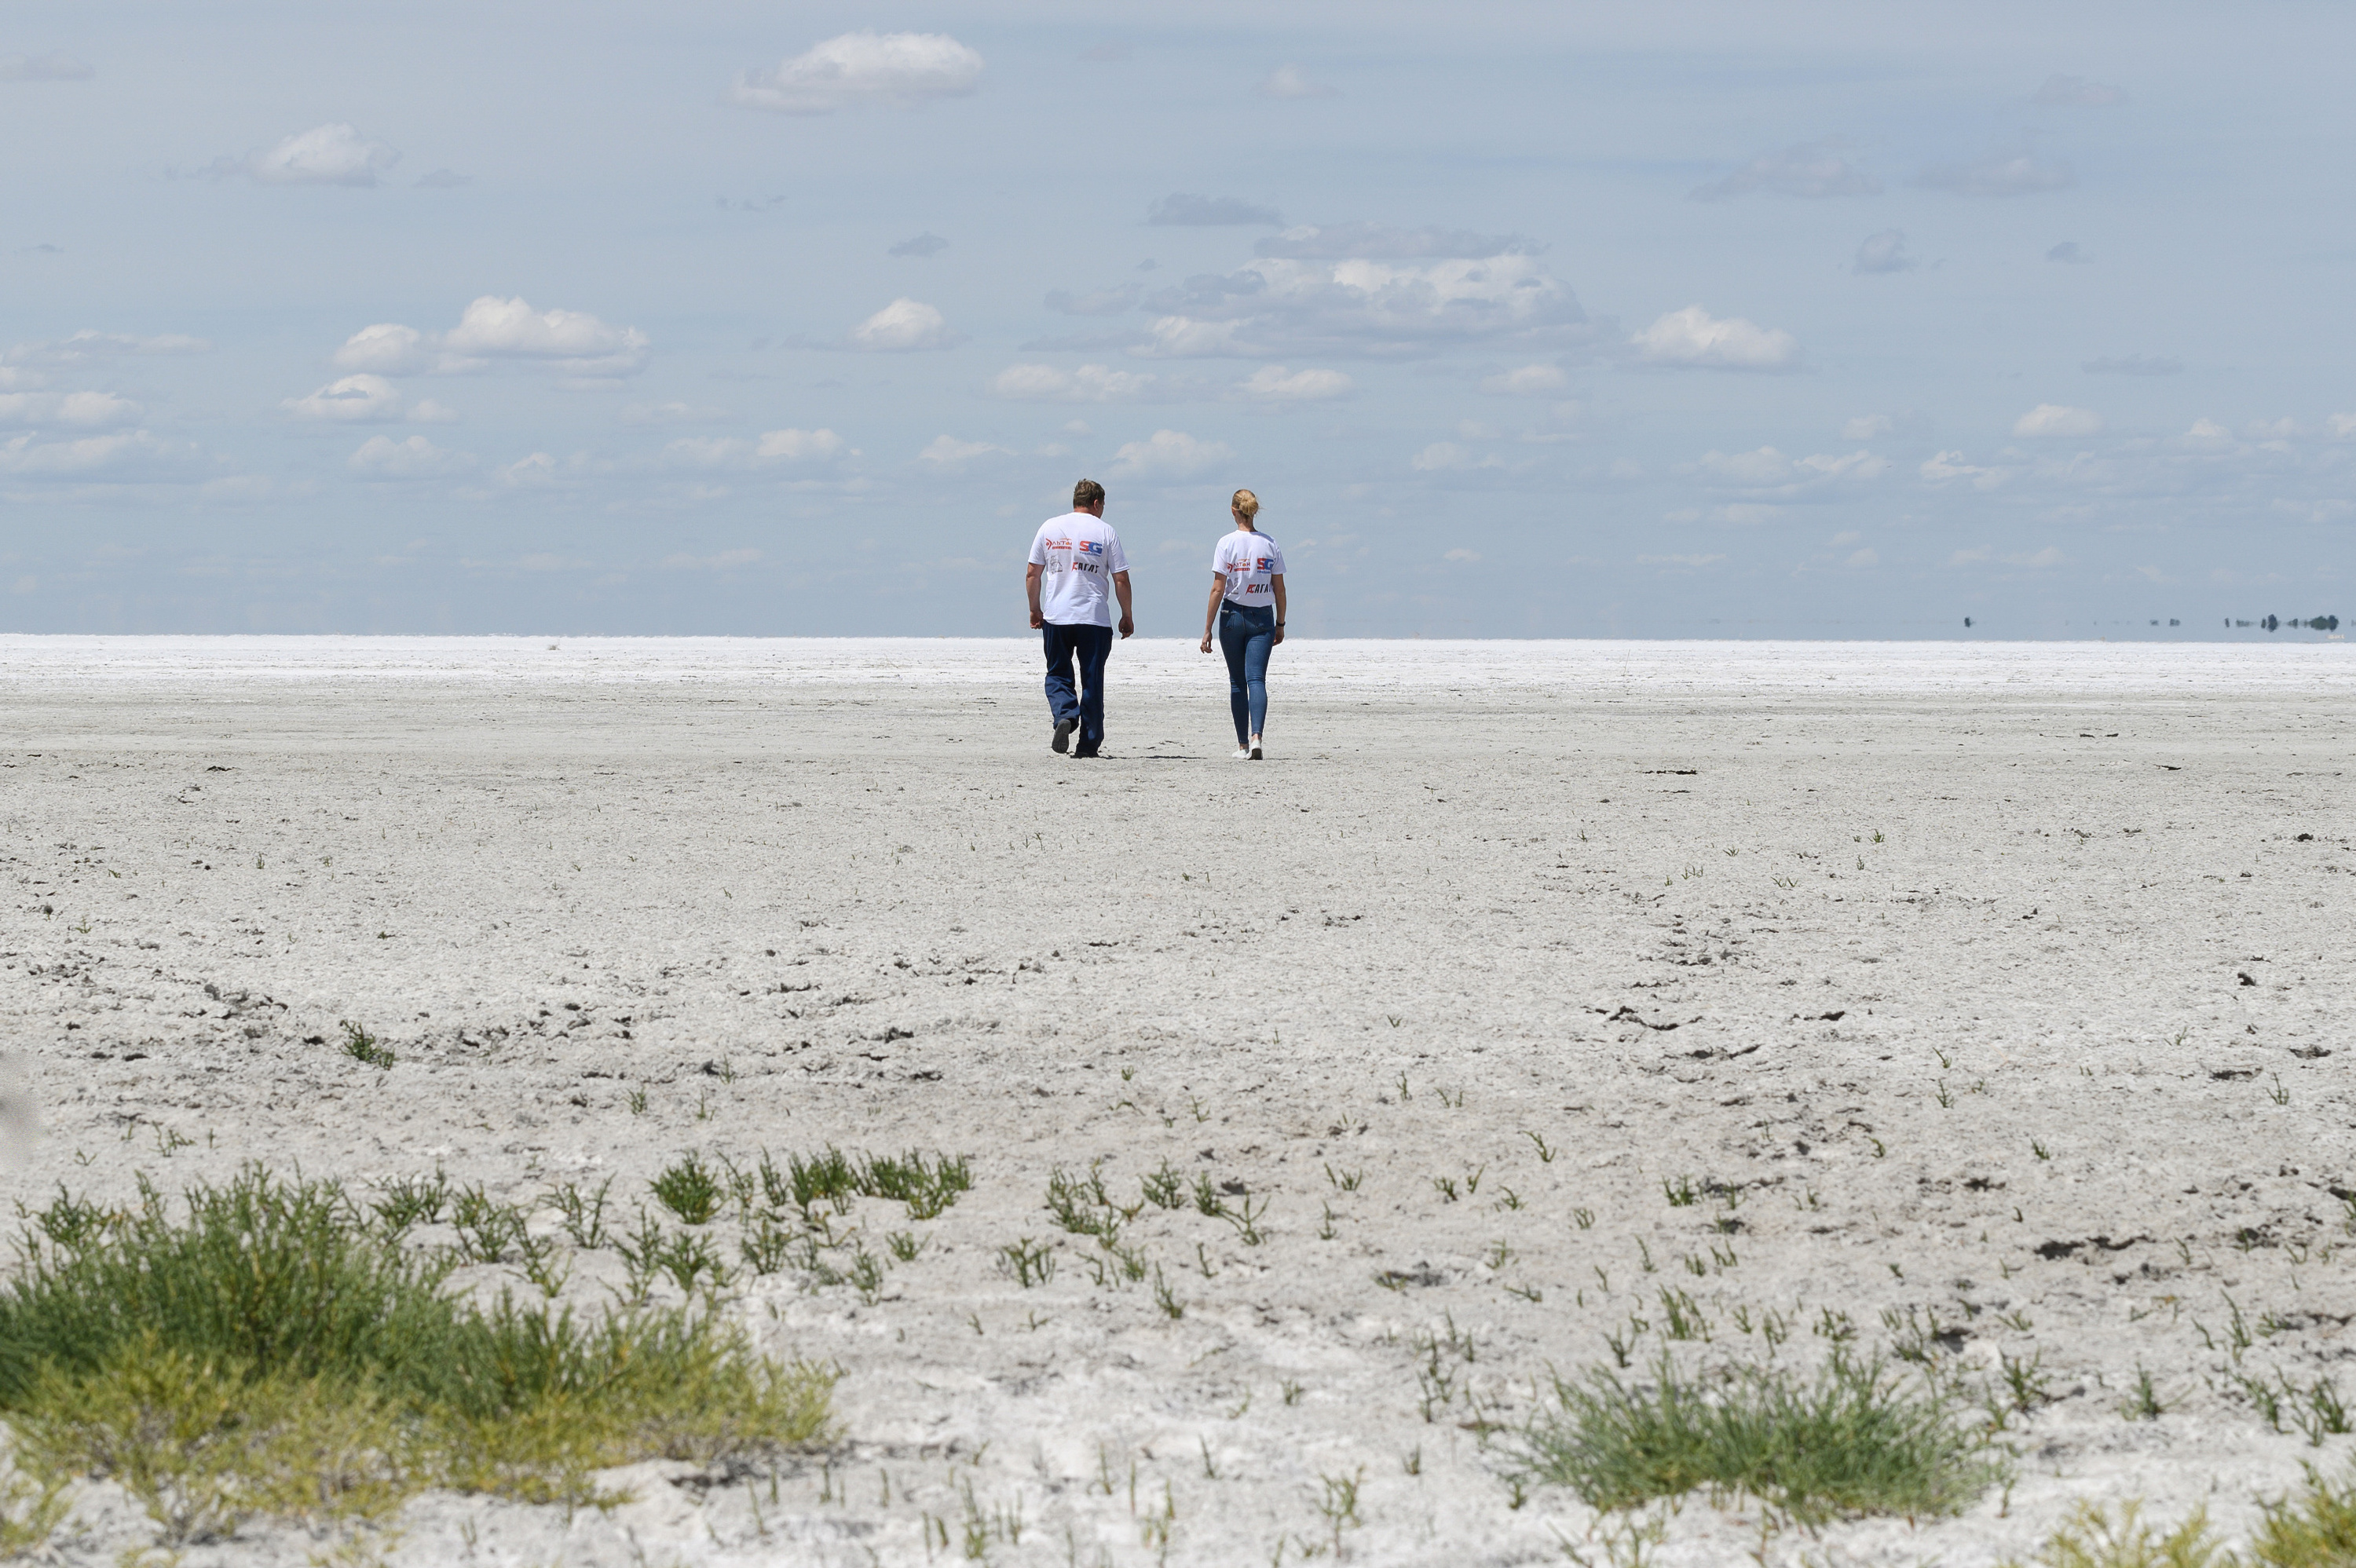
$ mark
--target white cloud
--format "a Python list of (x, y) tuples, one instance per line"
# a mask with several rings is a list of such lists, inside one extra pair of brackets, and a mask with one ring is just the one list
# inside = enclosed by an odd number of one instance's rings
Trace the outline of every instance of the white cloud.
[(1488, 340), (1547, 347), (1591, 337), (1577, 301), (1531, 253), (1511, 253), (1486, 257), (1443, 259), (1420, 265), (1363, 258), (1327, 261), (1263, 256), (1225, 277), (1196, 277), (1144, 302), (1162, 311), (1130, 353), (1153, 357), (1320, 356), (1396, 357), (1429, 353), (1448, 344)]
[(1664, 367), (1775, 372), (1796, 368), (1800, 346), (1791, 335), (1779, 329), (1764, 329), (1743, 318), (1713, 318), (1697, 304), (1663, 315), (1631, 340), (1642, 362)]
[(1443, 559), (1451, 561), (1465, 563), (1479, 563), (1483, 558), (1481, 553), (1468, 549), (1457, 548), (1449, 550), (1444, 553)]
[(676, 465), (702, 468), (748, 468), (830, 461), (852, 452), (844, 441), (829, 428), (811, 431), (791, 428), (766, 432), (756, 438), (682, 438), (668, 443), (663, 453), (666, 462)]
[(1847, 559), (1845, 564), (1853, 568), (1869, 568), (1879, 564), (1878, 552), (1869, 547), (1854, 551)]
[(834, 459), (848, 451), (844, 442), (830, 429), (806, 431), (795, 427), (765, 432), (755, 445), (754, 459), (756, 463), (797, 463)]
[(1843, 138), (1828, 137), (1762, 155), (1721, 179), (1695, 188), (1688, 195), (1694, 200), (1716, 201), (1761, 191), (1803, 199), (1875, 195), (1882, 188), (1879, 181), (1841, 155), (1850, 144)]
[(1145, 357), (1173, 357), (1248, 356), (1255, 350), (1238, 340), (1242, 324), (1237, 321), (1202, 321), (1181, 315), (1158, 318), (1148, 326), (1148, 342), (1131, 347), (1130, 352)]
[[(577, 453), (562, 461), (547, 452), (536, 451), (497, 470), (494, 477), (500, 489), (511, 492), (555, 492), (573, 489), (590, 475), (593, 464), (586, 453)], [(517, 563), (531, 570), (560, 570), (582, 566), (586, 563), (549, 555), (525, 557)]]
[(83, 328), (63, 338), (16, 345), (4, 357), (10, 365), (27, 364), (73, 365), (95, 358), (126, 356), (177, 356), (209, 352), (213, 346), (209, 340), (183, 335), (164, 335), (150, 336), (103, 333)]
[(1261, 96), (1281, 100), (1303, 100), (1335, 96), (1335, 89), (1312, 81), (1296, 65), (1287, 63), (1278, 66), (1258, 89)]
[(1480, 384), (1480, 389), (1486, 394), (1506, 396), (1546, 396), (1565, 388), (1568, 379), (1558, 367), (1549, 364), (1531, 364), (1484, 378)]
[(441, 336), (442, 348), (463, 358), (506, 359), (546, 363), (570, 376), (602, 377), (631, 374), (643, 368), (648, 346), (647, 336), (635, 328), (611, 326), (591, 314), (556, 309), (535, 313), (525, 299), (484, 295), (468, 304), (457, 326)]
[(2065, 558), (2058, 548), (2050, 546), (2031, 554), (2008, 556), (2003, 559), (2008, 564), (2040, 569), (2061, 564)]
[(2074, 184), (2074, 175), (2067, 162), (2046, 159), (2026, 150), (1997, 150), (1971, 163), (1929, 165), (1917, 176), (1916, 185), (1977, 197), (2010, 197), (2067, 188)]
[(1314, 368), (1292, 371), (1282, 366), (1265, 366), (1234, 388), (1234, 395), (1250, 400), (1271, 402), (1293, 402), (1328, 400), (1348, 396), (1355, 389), (1351, 377), (1337, 370)]
[(2186, 432), (2169, 441), (2169, 445), (2178, 450), (2202, 454), (2217, 454), (2236, 451), (2240, 444), (2222, 424), (2206, 417), (2197, 419)]
[(948, 332), (942, 313), (931, 305), (902, 296), (872, 315), (849, 334), (845, 347), (870, 352), (901, 352), (941, 349), (954, 347), (963, 339)]
[(1724, 561), (1727, 558), (1721, 553), (1703, 554), (1642, 555), (1634, 558), (1635, 563), (1641, 565), (1678, 567), (1691, 569), (1698, 569)]
[(951, 467), (985, 455), (1012, 455), (1009, 449), (989, 443), (962, 441), (944, 433), (937, 437), (917, 454), (921, 461), (943, 467)]
[(1483, 469), (1503, 468), (1506, 465), (1494, 455), (1480, 456), (1457, 443), (1442, 442), (1430, 444), (1419, 451), (1410, 459), (1410, 467), (1419, 472), (1433, 473)]
[(370, 373), (343, 377), (305, 398), (284, 400), (281, 405), (299, 419), (347, 422), (447, 422), (457, 418), (454, 411), (428, 399), (411, 403), (402, 392), (383, 378)]
[(1941, 451), (1920, 465), (1919, 473), (1925, 482), (1943, 485), (1959, 479), (1970, 479), (1974, 488), (1984, 490), (1992, 489), (2002, 484), (2008, 475), (2002, 469), (1969, 465), (1961, 451)]
[(62, 53), (52, 53), (43, 57), (14, 56), (0, 57), (0, 81), (50, 81), (88, 80), (95, 75), (93, 69), (85, 62)]
[(194, 453), (165, 445), (145, 430), (46, 442), (30, 432), (0, 443), (0, 475), (36, 479), (168, 479), (183, 476)]
[(145, 411), (138, 403), (102, 391), (80, 391), (66, 393), (20, 392), (0, 393), (0, 425), (45, 427), (60, 425), (88, 428), (100, 428), (135, 422)]
[(926, 230), (914, 237), (894, 243), (887, 248), (887, 254), (894, 257), (910, 257), (926, 260), (949, 247), (950, 240)]
[(2105, 427), (2103, 418), (2092, 410), (2042, 402), (2021, 416), (2014, 423), (2012, 434), (2024, 438), (2072, 438), (2099, 434)]
[(1160, 429), (1145, 441), (1126, 443), (1116, 451), (1113, 473), (1127, 477), (1186, 477), (1232, 459), (1235, 453), (1225, 443), (1201, 441), (1185, 432)]
[(650, 345), (647, 336), (635, 327), (613, 327), (591, 314), (557, 309), (536, 313), (525, 299), (483, 295), (467, 304), (457, 325), (446, 333), (427, 333), (401, 324), (376, 324), (358, 331), (334, 353), (336, 368), (380, 375), (457, 374), (483, 370), (495, 362), (540, 365), (571, 378), (605, 379), (634, 374), (644, 368)]
[(1152, 203), (1145, 221), (1151, 226), (1281, 226), (1282, 219), (1274, 208), (1237, 197), (1214, 197), (1185, 193), (1173, 193)]
[(437, 477), (471, 469), (477, 462), (471, 454), (453, 452), (435, 446), (423, 435), (413, 435), (400, 443), (384, 434), (369, 438), (348, 457), (347, 467), (365, 478), (386, 480), (412, 480)]
[(863, 103), (905, 107), (933, 100), (972, 94), (985, 66), (980, 54), (948, 35), (863, 31), (837, 36), (773, 67), (749, 69), (739, 74), (726, 97), (735, 104), (793, 115), (820, 115)]
[(1867, 483), (1889, 470), (1888, 461), (1863, 450), (1844, 455), (1818, 454), (1790, 460), (1771, 445), (1749, 452), (1729, 454), (1711, 450), (1695, 465), (1697, 475), (1714, 488), (1738, 490), (1756, 496), (1791, 498), (1840, 485)]
[(434, 351), (426, 335), (414, 328), (396, 324), (378, 324), (363, 328), (346, 341), (332, 357), (332, 363), (338, 368), (385, 375), (415, 375), (439, 368), (469, 368), (461, 359), (446, 358)]
[(2058, 74), (2048, 77), (2031, 96), (2030, 102), (2042, 106), (2109, 107), (2124, 101), (2125, 94), (2120, 88), (2091, 81), (2085, 78)]
[(2356, 414), (2345, 413), (2336, 413), (2327, 417), (2327, 425), (2335, 439), (2345, 440), (2356, 437)]
[(1119, 371), (1100, 364), (1087, 364), (1071, 371), (1043, 364), (1025, 363), (1010, 366), (992, 379), (988, 389), (991, 397), (1011, 400), (1068, 402), (1099, 402), (1130, 400), (1152, 395), (1157, 389), (1157, 379), (1150, 374)]
[(329, 185), (356, 187), (371, 187), (400, 160), (400, 153), (389, 145), (366, 138), (349, 123), (329, 123), (288, 136), (270, 147), (259, 149), (240, 159), (220, 158), (203, 172), (216, 179), (241, 176), (269, 185)]
[(1885, 414), (1855, 416), (1845, 422), (1841, 431), (1842, 439), (1851, 441), (1869, 441), (1890, 434), (1895, 429), (1895, 420)]
[(1918, 263), (1906, 249), (1906, 238), (1903, 230), (1892, 228), (1868, 236), (1859, 245), (1853, 260), (1852, 272), (1863, 275), (1893, 273), (1913, 269)]

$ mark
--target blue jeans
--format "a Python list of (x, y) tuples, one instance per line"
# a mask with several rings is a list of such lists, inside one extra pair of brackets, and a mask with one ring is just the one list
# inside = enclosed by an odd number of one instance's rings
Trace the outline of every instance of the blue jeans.
[[(1079, 729), (1077, 751), (1085, 753), (1096, 752), (1104, 736), (1104, 670), (1115, 638), (1112, 627), (1091, 624), (1061, 624), (1050, 623), (1042, 628), (1045, 665), (1044, 690), (1055, 721), (1076, 720)], [(1071, 663), (1076, 654), (1080, 674), (1076, 692)]]
[(1266, 671), (1275, 635), (1275, 610), (1269, 606), (1246, 607), (1225, 602), (1218, 619), (1219, 643), (1230, 673), (1232, 711), (1239, 746), (1248, 745), (1249, 737), (1262, 732), (1267, 705)]

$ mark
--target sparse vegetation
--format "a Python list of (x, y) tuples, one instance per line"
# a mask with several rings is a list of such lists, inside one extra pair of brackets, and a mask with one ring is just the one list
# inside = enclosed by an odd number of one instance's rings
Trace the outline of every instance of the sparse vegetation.
[(1037, 1243), (1026, 1237), (999, 1248), (1000, 1267), (1025, 1288), (1045, 1284), (1054, 1277), (1055, 1261), (1051, 1248), (1044, 1243)]
[(1941, 1515), (1958, 1511), (1997, 1474), (1979, 1438), (1957, 1424), (1946, 1401), (1933, 1390), (1914, 1391), (1876, 1360), (1862, 1360), (1837, 1347), (1813, 1381), (1803, 1381), (1781, 1370), (1741, 1366), (1708, 1381), (1681, 1371), (1665, 1350), (1645, 1381), (1630, 1384), (1610, 1371), (1593, 1371), (1584, 1381), (1555, 1381), (1556, 1407), (1539, 1415), (1522, 1433), (1526, 1477), (1567, 1486), (1597, 1509), (1627, 1509), (1694, 1491), (1752, 1498), (1805, 1526), (1858, 1514)]
[(344, 1019), (339, 1025), (345, 1033), (341, 1050), (348, 1056), (367, 1065), (382, 1070), (390, 1070), (396, 1062), (395, 1053), (385, 1047), (360, 1024)]
[(704, 1226), (716, 1215), (723, 1194), (722, 1185), (712, 1169), (691, 1152), (667, 1168), (649, 1185), (657, 1200), (688, 1226)]
[(969, 1159), (938, 1155), (929, 1161), (920, 1153), (855, 1159), (831, 1145), (824, 1152), (807, 1159), (791, 1155), (782, 1174), (765, 1152), (758, 1169), (764, 1197), (776, 1209), (794, 1208), (814, 1223), (817, 1205), (826, 1202), (838, 1213), (848, 1213), (852, 1201), (861, 1196), (903, 1201), (912, 1221), (936, 1219), (972, 1186)]
[(427, 1486), (533, 1499), (591, 1501), (594, 1470), (655, 1456), (708, 1461), (808, 1445), (827, 1432), (830, 1372), (760, 1357), (739, 1329), (686, 1306), (582, 1317), (567, 1307), (467, 1300), (445, 1288), (451, 1257), (405, 1253), (393, 1225), (369, 1225), (335, 1182), (280, 1179), (251, 1165), (223, 1186), (193, 1185), (177, 1207), (143, 1177), (137, 1206), (66, 1244), (27, 1251), (0, 1308), (0, 1404), (19, 1437), (18, 1460), (42, 1488), (88, 1475), (117, 1479), (146, 1508), (168, 1544), (228, 1532), (251, 1515), (347, 1522), (380, 1519)]
[(2122, 1504), (2115, 1520), (2106, 1508), (2083, 1503), (2031, 1560), (2034, 1568), (2336, 1568), (2356, 1559), (2356, 1488), (2335, 1488), (2309, 1469), (2304, 1491), (2267, 1506), (2265, 1520), (2251, 1541), (2247, 1556), (2227, 1550), (2211, 1531), (2205, 1508), (2197, 1509), (2169, 1531), (2143, 1521), (2140, 1499)]

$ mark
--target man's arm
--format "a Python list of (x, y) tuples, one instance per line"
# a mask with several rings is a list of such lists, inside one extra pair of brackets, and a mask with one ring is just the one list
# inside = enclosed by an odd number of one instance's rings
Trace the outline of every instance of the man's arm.
[(1284, 574), (1280, 572), (1272, 573), (1271, 581), (1275, 603), (1275, 613), (1276, 624), (1271, 644), (1281, 644), (1285, 638), (1285, 624), (1287, 616), (1287, 602)]
[(1119, 625), (1119, 635), (1125, 639), (1132, 635), (1134, 627), (1131, 607), (1131, 590), (1130, 575), (1125, 570), (1113, 574), (1112, 582), (1121, 611)]
[(1034, 629), (1043, 627), (1044, 624), (1041, 605), (1043, 567), (1034, 562), (1028, 564), (1026, 570), (1025, 587), (1029, 607), (1029, 624)]

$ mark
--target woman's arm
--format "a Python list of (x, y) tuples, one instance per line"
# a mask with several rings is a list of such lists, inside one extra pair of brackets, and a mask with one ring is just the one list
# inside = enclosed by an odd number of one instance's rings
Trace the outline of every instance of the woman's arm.
[(1205, 626), (1199, 651), (1208, 653), (1211, 649), (1213, 635), (1220, 604), (1225, 594), (1226, 581), (1225, 573), (1214, 572), (1206, 611)]
[(1284, 576), (1281, 572), (1271, 574), (1271, 583), (1275, 599), (1276, 624), (1272, 644), (1280, 644), (1285, 638), (1285, 624), (1287, 617), (1287, 601)]

